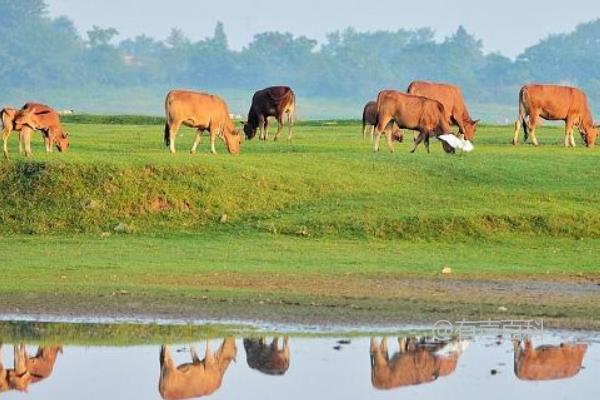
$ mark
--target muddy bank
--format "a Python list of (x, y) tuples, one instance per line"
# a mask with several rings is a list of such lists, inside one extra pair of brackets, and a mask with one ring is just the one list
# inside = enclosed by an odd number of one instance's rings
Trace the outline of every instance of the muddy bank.
[(231, 276), (228, 283), (229, 291), (223, 290), (218, 281), (195, 292), (184, 288), (163, 293), (131, 290), (116, 291), (104, 293), (41, 293), (33, 294), (4, 292), (0, 296), (0, 314), (19, 316), (37, 315), (71, 317), (110, 318), (195, 321), (215, 320), (232, 321), (269, 321), (274, 323), (316, 325), (323, 326), (338, 325), (351, 327), (368, 325), (389, 326), (413, 324), (430, 324), (441, 319), (453, 320), (512, 319), (543, 319), (548, 327), (564, 329), (600, 329), (600, 287), (594, 282), (486, 281), (437, 278), (433, 279), (417, 278), (403, 279), (347, 278), (341, 286), (335, 279), (297, 280), (290, 282), (283, 277), (272, 276), (268, 281), (255, 281), (250, 277), (238, 280)]

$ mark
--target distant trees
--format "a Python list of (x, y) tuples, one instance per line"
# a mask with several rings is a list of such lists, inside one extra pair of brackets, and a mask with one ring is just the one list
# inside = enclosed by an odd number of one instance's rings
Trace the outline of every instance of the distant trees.
[(111, 86), (167, 85), (206, 88), (213, 90), (233, 88), (254, 89), (273, 84), (290, 84), (302, 95), (360, 100), (372, 98), (382, 87), (404, 89), (412, 79), (426, 79), (453, 82), (462, 86), (470, 101), (514, 104), (518, 86), (529, 81), (564, 82), (584, 87), (595, 101), (600, 100), (600, 64), (594, 59), (600, 52), (600, 20), (580, 25), (571, 33), (550, 36), (524, 51), (515, 61), (496, 53), (484, 54), (481, 42), (462, 27), (442, 41), (436, 41), (430, 28), (410, 30), (359, 32), (351, 28), (331, 33), (321, 45), (307, 37), (278, 32), (258, 33), (249, 44), (238, 52), (230, 49), (223, 24), (217, 22), (213, 35), (199, 41), (192, 41), (176, 28), (164, 41), (143, 35), (116, 42), (118, 32), (113, 28), (92, 27), (83, 38), (67, 17), (49, 18), (44, 0), (0, 0), (0, 90), (58, 87), (81, 88), (89, 84)]

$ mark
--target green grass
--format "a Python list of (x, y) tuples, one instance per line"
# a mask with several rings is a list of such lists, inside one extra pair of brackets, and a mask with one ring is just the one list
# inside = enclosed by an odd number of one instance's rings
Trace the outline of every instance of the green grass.
[[(526, 279), (558, 281), (597, 280), (600, 275), (597, 253), (600, 249), (600, 152), (583, 148), (563, 149), (561, 128), (542, 128), (538, 134), (542, 147), (508, 145), (513, 132), (508, 126), (484, 126), (479, 129), (473, 154), (448, 156), (434, 140), (431, 153), (409, 154), (410, 144), (396, 145), (396, 153), (373, 153), (370, 141), (362, 139), (359, 124), (349, 121), (304, 123), (297, 127), (293, 142), (244, 142), (240, 157), (228, 156), (220, 144), (218, 156), (210, 156), (205, 138), (197, 155), (188, 154), (194, 132), (187, 128), (177, 140), (178, 153), (170, 156), (162, 146), (162, 127), (140, 117), (106, 117), (120, 123), (136, 122), (144, 125), (66, 124), (73, 143), (68, 153), (44, 155), (40, 139), (35, 141), (34, 158), (27, 161), (16, 153), (16, 138), (10, 140), (12, 160), (0, 164), (0, 263), (2, 270), (0, 292), (17, 298), (21, 294), (45, 296), (70, 296), (64, 306), (86, 299), (106, 299), (124, 293), (133, 297), (129, 304), (165, 303), (207, 295), (210, 300), (246, 303), (264, 295), (283, 302), (292, 301), (310, 305), (315, 298), (341, 305), (345, 298), (371, 298), (362, 281), (410, 278), (438, 279), (442, 267), (450, 266), (456, 279)], [(569, 316), (570, 311), (583, 319), (599, 310), (593, 301), (577, 310), (566, 300), (557, 305), (515, 297), (515, 304), (521, 302), (542, 315)], [(472, 315), (495, 308), (496, 301), (512, 301), (479, 293), (456, 308)], [(421, 293), (389, 293), (402, 305)], [(426, 309), (443, 309), (444, 298), (425, 292), (436, 305)], [(359, 307), (394, 307), (371, 299)]]

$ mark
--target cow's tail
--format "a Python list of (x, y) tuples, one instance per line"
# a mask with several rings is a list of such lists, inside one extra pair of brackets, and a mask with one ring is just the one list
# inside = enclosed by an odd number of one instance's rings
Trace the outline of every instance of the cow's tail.
[(296, 121), (296, 97), (294, 91), (290, 90), (291, 94), (290, 120), (290, 124), (295, 125)]
[(529, 129), (529, 125), (527, 121), (527, 110), (526, 103), (529, 100), (527, 88), (523, 87), (520, 91), (519, 96), (519, 119), (518, 123), (519, 123), (523, 126), (524, 134), (524, 141), (526, 142), (528, 139), (530, 131)]
[(164, 133), (164, 143), (166, 147), (169, 147), (170, 145), (170, 126), (168, 121), (165, 122)]

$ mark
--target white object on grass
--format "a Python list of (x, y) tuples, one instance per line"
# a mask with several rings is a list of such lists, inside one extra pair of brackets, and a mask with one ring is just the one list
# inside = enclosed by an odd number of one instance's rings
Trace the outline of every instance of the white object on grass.
[(460, 150), (464, 152), (470, 152), (474, 150), (474, 147), (471, 141), (460, 138), (452, 134), (446, 134), (438, 136), (438, 139), (444, 141), (453, 148)]

